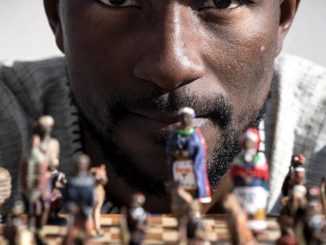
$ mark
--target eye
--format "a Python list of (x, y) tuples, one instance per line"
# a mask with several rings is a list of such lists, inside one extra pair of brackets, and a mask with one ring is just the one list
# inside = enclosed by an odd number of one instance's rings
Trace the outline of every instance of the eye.
[(203, 9), (209, 8), (226, 9), (230, 9), (228, 10), (234, 9), (238, 7), (243, 4), (244, 0), (208, 0), (200, 7), (201, 11)]
[(106, 5), (113, 7), (140, 7), (140, 6), (137, 1), (138, 0), (98, 0), (101, 2)]

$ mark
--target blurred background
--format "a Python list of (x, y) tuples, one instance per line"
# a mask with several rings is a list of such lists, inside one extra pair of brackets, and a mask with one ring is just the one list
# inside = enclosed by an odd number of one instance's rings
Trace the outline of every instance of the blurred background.
[[(61, 54), (56, 47), (53, 36), (47, 23), (43, 9), (42, 0), (0, 0), (0, 60), (32, 60)], [(326, 67), (326, 0), (302, 0), (301, 5), (293, 26), (285, 42), (284, 52), (292, 53), (313, 61)]]

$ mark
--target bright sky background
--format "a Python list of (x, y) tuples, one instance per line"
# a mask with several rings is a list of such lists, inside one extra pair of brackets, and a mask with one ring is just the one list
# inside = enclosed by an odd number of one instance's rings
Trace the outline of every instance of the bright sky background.
[[(25, 60), (33, 60), (60, 54), (54, 43), (54, 39), (46, 20), (42, 4), (43, 0), (0, 0), (0, 60), (14, 59)], [(322, 65), (326, 67), (326, 0), (302, 0), (301, 6), (292, 29), (285, 43), (284, 51), (299, 55)]]

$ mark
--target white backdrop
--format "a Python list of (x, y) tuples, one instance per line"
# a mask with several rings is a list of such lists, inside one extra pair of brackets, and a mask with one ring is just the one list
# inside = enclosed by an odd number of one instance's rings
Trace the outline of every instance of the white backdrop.
[[(0, 60), (12, 59), (31, 60), (60, 54), (54, 43), (54, 39), (46, 20), (42, 4), (43, 0), (0, 0)], [(299, 55), (322, 65), (326, 67), (326, 0), (302, 0), (298, 15), (288, 37), (285, 44), (284, 51)]]

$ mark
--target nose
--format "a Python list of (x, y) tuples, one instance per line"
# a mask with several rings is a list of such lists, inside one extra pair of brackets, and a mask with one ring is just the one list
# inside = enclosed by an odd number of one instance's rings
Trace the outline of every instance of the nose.
[(143, 40), (144, 50), (137, 61), (134, 68), (134, 75), (138, 78), (144, 79), (157, 85), (165, 91), (170, 91), (201, 78), (204, 73), (204, 66), (200, 52), (200, 44), (196, 35), (195, 27), (191, 25), (193, 14), (188, 13), (190, 9), (178, 4), (174, 4), (166, 9), (164, 16), (151, 25), (149, 35)]

